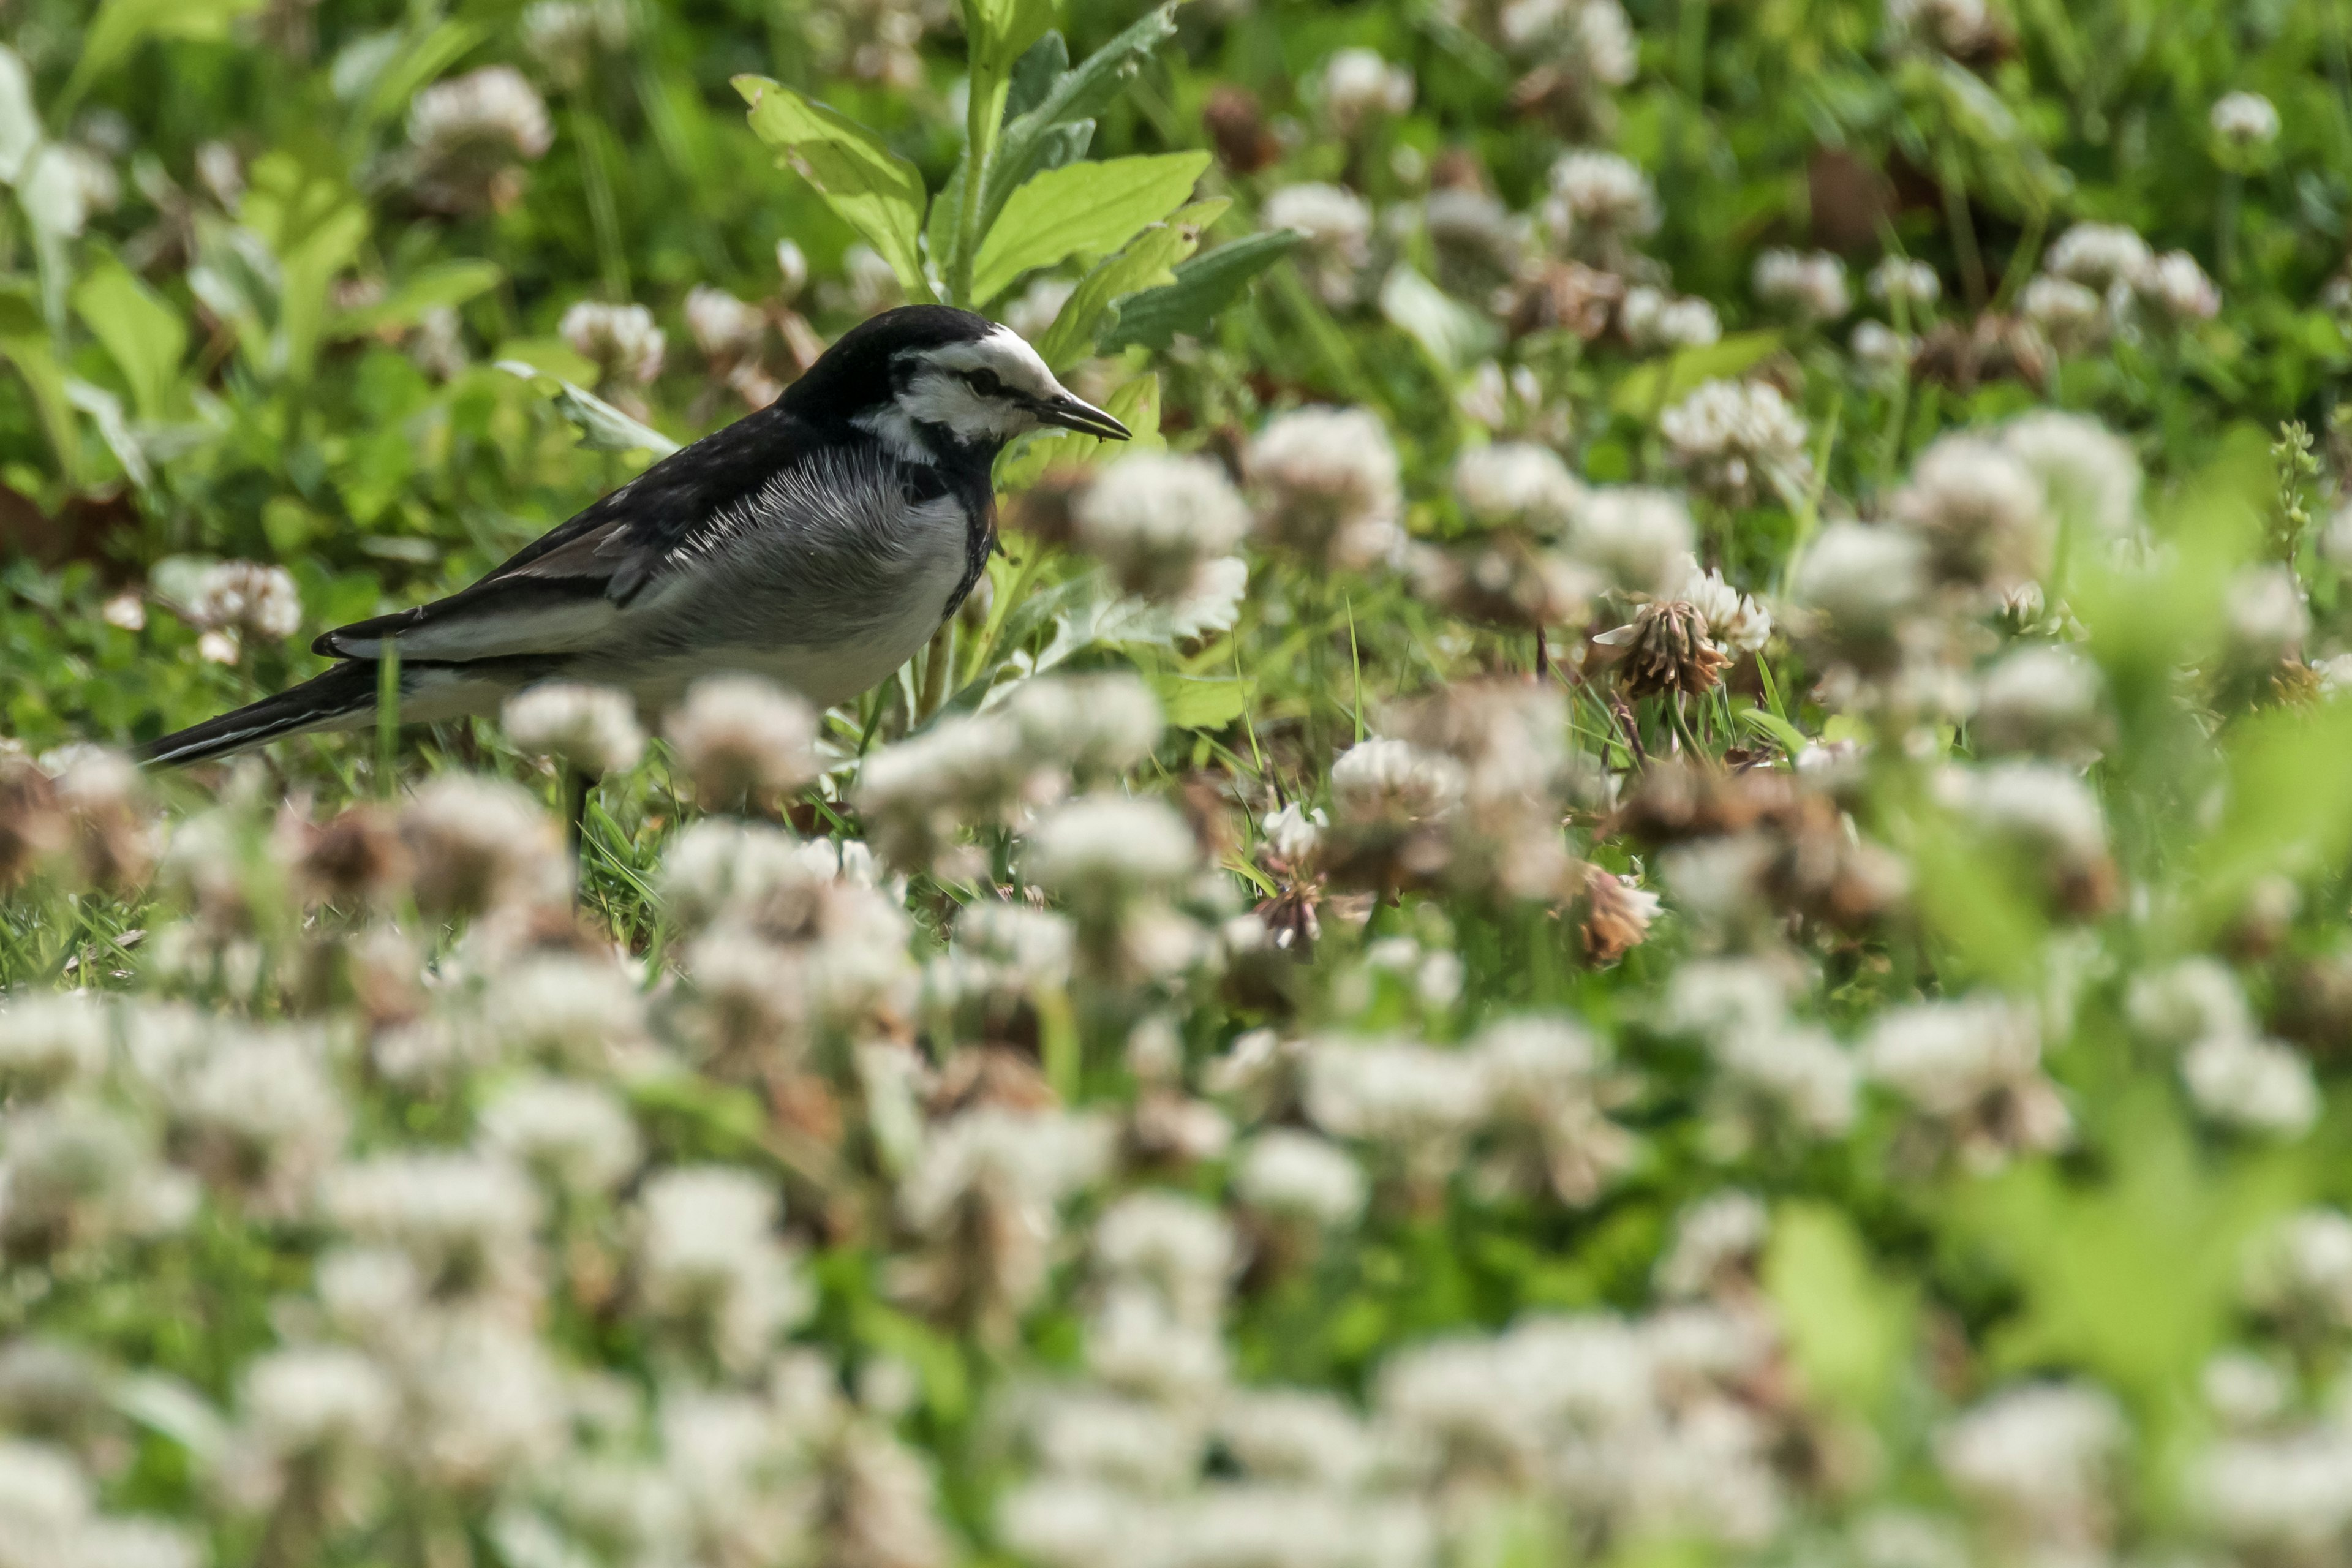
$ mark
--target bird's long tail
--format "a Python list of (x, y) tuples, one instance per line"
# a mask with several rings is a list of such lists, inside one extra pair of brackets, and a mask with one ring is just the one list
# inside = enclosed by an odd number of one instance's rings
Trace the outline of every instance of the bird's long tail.
[(141, 761), (159, 764), (188, 763), (236, 753), (281, 736), (326, 728), (349, 728), (375, 709), (380, 668), (371, 660), (341, 662), (310, 679), (280, 693), (147, 743), (137, 753)]

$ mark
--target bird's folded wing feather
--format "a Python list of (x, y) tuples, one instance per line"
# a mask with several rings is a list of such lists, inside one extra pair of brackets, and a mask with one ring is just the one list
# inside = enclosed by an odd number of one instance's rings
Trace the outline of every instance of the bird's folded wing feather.
[(379, 659), (388, 639), (404, 659), (461, 661), (578, 651), (596, 644), (647, 587), (693, 552), (698, 537), (730, 526), (735, 514), (777, 476), (803, 463), (813, 451), (812, 432), (802, 423), (772, 409), (748, 417), (668, 457), (525, 548), (478, 583), (439, 601), (336, 628), (317, 639), (315, 652), (346, 658)]

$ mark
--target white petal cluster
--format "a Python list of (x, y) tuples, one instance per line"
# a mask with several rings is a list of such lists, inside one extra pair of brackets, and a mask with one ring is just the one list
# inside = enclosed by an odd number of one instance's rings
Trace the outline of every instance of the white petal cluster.
[(524, 751), (551, 758), (590, 776), (626, 773), (642, 754), (646, 738), (628, 694), (613, 689), (552, 681), (529, 689), (508, 700), (502, 711), (502, 724), (514, 742)]

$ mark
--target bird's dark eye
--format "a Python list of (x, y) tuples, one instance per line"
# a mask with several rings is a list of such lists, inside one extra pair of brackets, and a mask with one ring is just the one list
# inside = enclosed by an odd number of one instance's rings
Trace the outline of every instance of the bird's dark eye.
[(1002, 385), (999, 376), (992, 371), (982, 369), (969, 374), (969, 384), (976, 393), (984, 397), (994, 397), (1002, 391)]

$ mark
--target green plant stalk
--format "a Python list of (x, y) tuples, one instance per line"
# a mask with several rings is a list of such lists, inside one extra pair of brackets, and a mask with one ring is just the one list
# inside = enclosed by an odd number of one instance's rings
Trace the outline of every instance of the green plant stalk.
[(571, 114), (573, 140), (580, 151), (583, 189), (596, 242), (604, 285), (616, 302), (628, 300), (630, 283), (625, 247), (621, 237), (616, 201), (599, 127), (592, 123), (585, 110), (575, 107)]
[(399, 656), (393, 639), (384, 638), (378, 671), (378, 703), (376, 718), (377, 761), (375, 784), (379, 795), (388, 799), (395, 793), (397, 741), (399, 723)]
[(2238, 267), (2238, 234), (2243, 186), (2243, 174), (2232, 167), (2224, 172), (2216, 205), (2216, 260), (2220, 281), (2225, 285), (2235, 281)]
[(994, 152), (1009, 87), (1009, 79), (1001, 72), (984, 72), (975, 58), (967, 110), (967, 156), (954, 255), (949, 283), (951, 303), (972, 310), (981, 303), (971, 297), (973, 265), (981, 241), (979, 219), (983, 189)]
[(915, 716), (919, 721), (937, 713), (944, 704), (951, 688), (950, 677), (954, 664), (956, 621), (952, 616), (934, 633), (927, 649)]

